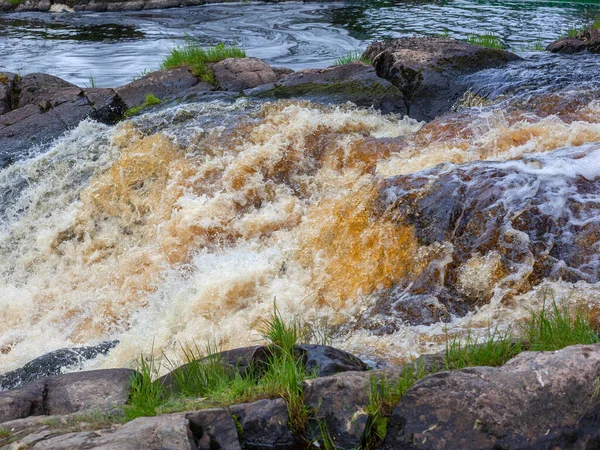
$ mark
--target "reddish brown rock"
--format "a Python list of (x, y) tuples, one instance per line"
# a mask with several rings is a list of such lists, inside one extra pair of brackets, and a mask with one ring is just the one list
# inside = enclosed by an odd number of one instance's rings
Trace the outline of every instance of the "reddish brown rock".
[(555, 53), (572, 54), (587, 51), (591, 53), (600, 53), (600, 29), (591, 28), (580, 33), (576, 36), (562, 38), (549, 44), (545, 50)]
[(216, 85), (221, 89), (227, 91), (241, 91), (248, 89), (275, 82), (278, 78), (272, 68), (265, 62), (257, 58), (229, 58), (217, 63), (208, 65), (213, 72)]

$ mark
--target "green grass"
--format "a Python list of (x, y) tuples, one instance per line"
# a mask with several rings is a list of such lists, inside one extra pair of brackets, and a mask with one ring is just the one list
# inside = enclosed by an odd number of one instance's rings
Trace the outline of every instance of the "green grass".
[[(130, 401), (124, 408), (128, 419), (165, 413), (255, 401), (261, 398), (280, 397), (286, 401), (290, 419), (290, 430), (300, 434), (305, 428), (309, 413), (305, 405), (301, 386), (303, 381), (316, 376), (312, 373), (307, 373), (301, 359), (296, 354), (294, 346), (301, 342), (307, 342), (314, 335), (311, 328), (302, 321), (296, 318), (285, 321), (275, 305), (273, 313), (261, 325), (260, 330), (269, 344), (270, 354), (264, 367), (241, 371), (223, 362), (215, 346), (208, 346), (204, 357), (198, 349), (183, 348), (183, 358), (186, 363), (186, 370), (174, 370), (174, 376), (177, 393), (169, 393), (164, 386), (151, 380), (158, 370), (154, 361), (141, 358), (138, 364), (139, 373), (132, 378)], [(174, 369), (175, 364), (169, 362), (170, 368)]]
[(349, 64), (355, 61), (360, 61), (366, 64), (371, 64), (372, 62), (368, 58), (361, 56), (364, 54), (360, 50), (356, 50), (347, 54), (336, 59), (334, 63), (335, 66), (339, 66)]
[(145, 108), (155, 105), (160, 104), (162, 101), (152, 94), (146, 94), (144, 103), (135, 107), (128, 109), (125, 113), (125, 117), (128, 118), (136, 115)]
[(445, 362), (447, 370), (478, 366), (500, 366), (518, 354), (523, 350), (523, 343), (512, 335), (511, 331), (502, 332), (495, 329), (493, 330), (488, 330), (487, 335), (482, 339), (473, 337), (472, 333), (469, 331), (465, 339), (453, 338), (446, 338), (446, 349)]
[(17, 6), (21, 4), (22, 2), (23, 4), (23, 0), (9, 0), (10, 5), (13, 6)]
[(597, 332), (593, 328), (590, 321), (589, 314), (581, 309), (574, 309), (569, 307), (566, 302), (552, 302), (549, 306), (545, 303), (539, 312), (531, 312), (529, 319), (523, 327), (522, 338), (530, 351), (549, 351), (558, 350), (568, 346), (579, 344), (592, 344), (600, 342)]
[(165, 58), (160, 66), (161, 70), (185, 66), (189, 67), (192, 73), (204, 81), (215, 84), (213, 72), (205, 65), (211, 63), (216, 63), (228, 58), (243, 58), (247, 56), (244, 50), (234, 46), (227, 47), (222, 43), (210, 48), (202, 48), (195, 44), (191, 43), (173, 48)]
[(6, 427), (2, 427), (4, 426), (0, 427), (0, 439), (2, 439), (9, 438), (11, 435), (11, 431)]
[(466, 39), (468, 43), (488, 48), (494, 49), (498, 49), (503, 50), (504, 46), (500, 38), (499, 38), (492, 32), (488, 32), (482, 35), (474, 34), (468, 34)]

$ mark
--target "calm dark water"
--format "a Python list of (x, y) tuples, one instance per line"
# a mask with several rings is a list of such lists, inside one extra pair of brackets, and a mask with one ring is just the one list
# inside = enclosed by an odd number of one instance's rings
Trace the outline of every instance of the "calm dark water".
[(29, 13), (0, 15), (0, 69), (23, 73), (38, 71), (54, 74), (80, 85), (114, 86), (126, 83), (143, 71), (157, 68), (171, 47), (182, 44), (189, 38), (196, 40), (202, 45), (213, 45), (222, 41), (245, 48), (248, 55), (263, 58), (272, 64), (296, 69), (328, 66), (338, 57), (351, 51), (364, 48), (371, 41), (388, 37), (447, 33), (452, 37), (463, 38), (470, 33), (494, 32), (510, 49), (526, 52), (534, 43), (546, 44), (573, 27), (581, 27), (600, 11), (599, 3), (518, 1), (456, 0), (452, 1), (391, 1), (328, 3), (299, 3), (265, 4), (255, 3), (221, 4), (153, 11), (106, 13)]

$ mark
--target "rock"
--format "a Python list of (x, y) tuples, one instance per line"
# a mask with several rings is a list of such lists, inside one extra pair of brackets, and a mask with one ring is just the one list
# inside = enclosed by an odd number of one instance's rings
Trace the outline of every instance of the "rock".
[(600, 442), (600, 430), (597, 425), (600, 414), (600, 397), (598, 393), (598, 381), (600, 374), (600, 344), (572, 346), (556, 352), (524, 352), (499, 368), (478, 367), (449, 372), (443, 372), (423, 378), (407, 391), (393, 412), (388, 424), (384, 449), (476, 449), (509, 448), (514, 449), (597, 448)]
[[(224, 351), (198, 361), (201, 362), (219, 362), (232, 370), (236, 370), (241, 374), (246, 374), (250, 371), (256, 371), (260, 372), (266, 365), (271, 354), (267, 347), (263, 346), (252, 346)], [(177, 379), (178, 376), (186, 376), (179, 374), (185, 373), (191, 364), (189, 363), (175, 369), (169, 373), (157, 379), (155, 382), (163, 385), (167, 391), (174, 393), (178, 392)]]
[(109, 411), (126, 403), (129, 397), (130, 379), (136, 372), (130, 369), (106, 369), (71, 373), (54, 376), (46, 380), (45, 409), (47, 414), (67, 414), (87, 410), (98, 410)]
[(19, 77), (17, 75), (9, 72), (0, 72), (0, 115), (4, 114), (12, 110), (16, 99), (14, 98), (16, 81)]
[(265, 62), (257, 58), (228, 58), (217, 63), (207, 65), (213, 72), (215, 82), (218, 87), (225, 91), (242, 91), (248, 89), (275, 82), (278, 78), (272, 68)]
[(57, 93), (68, 92), (75, 92), (70, 89), (81, 91), (77, 86), (62, 79), (54, 76), (42, 73), (32, 73), (23, 76), (17, 83), (17, 88), (19, 92), (17, 104), (12, 109), (20, 108), (27, 105), (34, 104), (40, 105), (57, 98)]
[(401, 91), (404, 97), (408, 115), (418, 120), (430, 120), (439, 115), (450, 110), (453, 105), (468, 90), (468, 85), (460, 77), (483, 69), (499, 67), (509, 62), (521, 59), (516, 55), (506, 51), (486, 48), (450, 39), (427, 37), (425, 38), (403, 38), (373, 43), (366, 50), (363, 55), (371, 61), (378, 76), (389, 81)]
[(309, 380), (303, 382), (304, 400), (305, 404), (315, 412), (309, 420), (307, 434), (311, 440), (321, 440), (320, 421), (324, 422), (336, 448), (340, 450), (347, 450), (359, 448), (365, 431), (368, 419), (368, 414), (365, 409), (369, 402), (369, 394), (370, 380), (366, 373), (347, 372), (337, 375)]
[[(441, 321), (449, 314), (463, 315), (477, 307), (488, 303), (493, 299), (507, 298), (528, 290), (545, 280), (561, 279), (570, 283), (582, 282), (595, 283), (600, 280), (595, 264), (597, 255), (591, 244), (597, 242), (600, 234), (600, 205), (590, 202), (582, 206), (578, 199), (600, 190), (600, 179), (588, 176), (584, 167), (592, 162), (600, 150), (598, 143), (523, 157), (511, 162), (482, 161), (459, 165), (443, 164), (427, 170), (385, 179), (381, 186), (379, 201), (384, 220), (412, 226), (419, 246), (427, 246), (429, 252), (421, 272), (403, 279), (389, 291), (383, 291), (375, 306), (363, 313), (370, 328), (377, 332), (393, 332), (409, 317), (397, 310), (409, 298), (429, 299)], [(552, 170), (562, 165), (575, 168), (573, 172), (557, 174)], [(585, 217), (585, 221), (572, 220), (571, 217)], [(379, 325), (378, 318), (386, 319)]]
[(551, 43), (546, 48), (546, 50), (555, 53), (572, 54), (587, 51), (594, 53), (600, 53), (600, 29), (591, 28), (582, 32), (576, 36), (570, 37), (565, 37)]
[(193, 435), (193, 441), (199, 450), (227, 449), (228, 450), (241, 450), (236, 424), (226, 409), (218, 408), (220, 409), (209, 409), (187, 414), (189, 422), (189, 427)]
[(45, 381), (41, 381), (34, 382), (13, 390), (0, 392), (0, 423), (23, 418), (34, 415), (39, 415), (44, 414), (44, 399)]
[(272, 67), (272, 69), (276, 76), (277, 81), (278, 81), (293, 73), (295, 71), (289, 68), (279, 67)]
[(235, 405), (229, 408), (231, 414), (243, 430), (242, 438), (243, 448), (288, 448), (294, 445), (295, 441), (288, 427), (289, 416), (286, 402), (280, 398), (278, 399), (265, 399), (250, 403)]
[(351, 371), (366, 371), (369, 367), (355, 356), (347, 352), (329, 346), (304, 344), (298, 345), (294, 348), (301, 353), (305, 364), (305, 370), (308, 372), (315, 372), (319, 377), (327, 376), (342, 372)]
[(348, 64), (322, 69), (307, 69), (295, 72), (278, 81), (274, 84), (263, 86), (253, 90), (246, 91), (247, 95), (257, 97), (272, 97), (277, 99), (296, 98), (302, 98), (327, 103), (339, 103), (352, 102), (361, 107), (373, 107), (385, 113), (393, 112), (403, 114), (407, 112), (406, 106), (402, 92), (389, 82), (377, 76), (372, 66), (359, 62), (355, 62)]
[(134, 108), (144, 103), (146, 95), (152, 94), (162, 101), (178, 97), (182, 92), (194, 86), (200, 85), (203, 90), (214, 90), (214, 87), (208, 83), (200, 82), (190, 71), (186, 66), (177, 68), (153, 72), (123, 86), (116, 88), (116, 92), (128, 108)]
[(84, 94), (93, 111), (90, 114), (90, 118), (102, 123), (112, 125), (122, 120), (127, 110), (127, 106), (116, 92), (114, 89), (100, 88), (85, 89)]
[(63, 369), (73, 370), (77, 369), (81, 370), (84, 362), (91, 360), (101, 355), (105, 355), (120, 342), (115, 340), (104, 342), (95, 346), (78, 347), (69, 349), (62, 349), (54, 351), (33, 360), (22, 367), (13, 371), (0, 375), (0, 390), (11, 389), (16, 387), (48, 376), (60, 374)]

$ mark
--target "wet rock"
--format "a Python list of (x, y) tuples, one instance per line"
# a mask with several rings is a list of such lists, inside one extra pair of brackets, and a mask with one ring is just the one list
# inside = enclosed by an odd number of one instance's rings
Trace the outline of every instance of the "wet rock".
[[(272, 353), (265, 346), (253, 346), (225, 351), (200, 360), (200, 363), (205, 362), (218, 363), (223, 365), (233, 371), (237, 371), (241, 374), (247, 374), (254, 371), (259, 372), (265, 368)], [(163, 385), (167, 391), (174, 393), (178, 392), (177, 379), (178, 376), (185, 376), (185, 372), (189, 369), (190, 363), (179, 367), (167, 374), (157, 379), (155, 382)]]
[(600, 413), (600, 398), (597, 393), (600, 370), (600, 345), (569, 347), (559, 351), (542, 353), (526, 352), (519, 355), (500, 368), (479, 367), (450, 372), (443, 372), (423, 378), (407, 391), (390, 418), (384, 449), (456, 449), (460, 448), (479, 449), (506, 448), (532, 449), (569, 448), (597, 448), (600, 443), (600, 434), (597, 423)]
[(331, 437), (337, 449), (342, 450), (347, 450), (359, 448), (365, 431), (368, 419), (368, 414), (365, 409), (369, 402), (369, 391), (370, 381), (366, 373), (347, 372), (337, 375), (305, 381), (303, 385), (304, 393), (304, 403), (315, 413), (309, 420), (307, 434), (311, 440), (321, 440), (320, 421), (324, 422)]
[(227, 91), (240, 91), (275, 82), (278, 78), (272, 68), (265, 62), (257, 58), (229, 58), (214, 64), (209, 64), (208, 67), (212, 70), (216, 85), (221, 89)]
[(102, 88), (92, 88), (84, 90), (84, 94), (88, 102), (92, 109), (90, 113), (90, 118), (105, 124), (115, 124), (121, 120), (122, 120), (127, 110), (127, 106), (116, 92), (114, 89)]
[(576, 36), (562, 38), (549, 44), (545, 50), (555, 53), (572, 54), (587, 51), (593, 53), (600, 53), (600, 29), (591, 28), (582, 32)]
[[(422, 271), (400, 282), (391, 291), (383, 293), (375, 306), (363, 315), (385, 317), (391, 323), (383, 322), (391, 330), (408, 317), (398, 313), (397, 308), (406, 299), (416, 296), (433, 297), (443, 305), (450, 314), (464, 315), (475, 307), (488, 303), (494, 296), (507, 297), (524, 291), (546, 279), (562, 279), (569, 282), (585, 281), (593, 284), (600, 279), (594, 246), (600, 235), (600, 203), (579, 200), (600, 188), (600, 180), (588, 175), (584, 166), (591, 165), (599, 150), (596, 144), (576, 148), (559, 150), (510, 162), (478, 162), (460, 165), (445, 164), (417, 173), (389, 178), (383, 182), (380, 199), (382, 213), (390, 220), (413, 226), (419, 245), (427, 247), (426, 265)], [(567, 174), (556, 168), (564, 166), (574, 168)]]
[(17, 75), (9, 72), (0, 72), (0, 115), (4, 114), (12, 110), (15, 103), (15, 89), (16, 81), (19, 77)]
[(193, 436), (193, 441), (199, 450), (227, 449), (230, 450), (241, 450), (237, 429), (236, 425), (229, 412), (225, 409), (209, 409), (187, 414), (189, 422), (189, 427)]
[(41, 381), (34, 382), (13, 390), (0, 392), (0, 423), (23, 418), (34, 415), (39, 415), (44, 414), (44, 399), (45, 381)]
[(129, 369), (106, 369), (71, 373), (54, 376), (46, 379), (46, 390), (44, 407), (47, 414), (67, 414), (87, 410), (99, 410), (110, 411), (126, 403), (129, 397), (130, 379), (136, 372)]
[(371, 61), (378, 76), (389, 81), (400, 90), (404, 97), (408, 115), (418, 120), (430, 120), (439, 115), (450, 110), (452, 106), (469, 88), (460, 77), (484, 69), (502, 66), (508, 62), (520, 59), (517, 55), (506, 51), (481, 47), (450, 39), (428, 37), (426, 38), (404, 38), (372, 43), (362, 55)]
[(117, 345), (119, 341), (107, 341), (95, 346), (78, 347), (70, 349), (62, 349), (54, 351), (35, 359), (19, 369), (0, 375), (0, 390), (10, 389), (48, 376), (60, 374), (63, 369), (75, 370), (77, 369), (81, 370), (84, 362), (91, 360), (101, 355), (105, 355), (113, 348)]
[(296, 351), (299, 351), (304, 359), (305, 367), (306, 371), (315, 373), (322, 377), (348, 371), (365, 371), (369, 368), (365, 363), (350, 353), (328, 346), (303, 344), (295, 347)]
[(289, 416), (286, 402), (282, 399), (263, 399), (255, 402), (231, 406), (229, 409), (231, 414), (241, 427), (243, 432), (242, 438), (243, 448), (254, 449), (270, 449), (274, 448), (278, 449), (289, 448), (296, 444), (288, 426)]
[(301, 98), (328, 103), (340, 103), (351, 102), (363, 107), (373, 107), (385, 113), (393, 112), (403, 114), (407, 112), (406, 105), (402, 93), (389, 82), (377, 76), (372, 66), (359, 62), (354, 62), (349, 64), (322, 69), (307, 69), (295, 72), (289, 75), (272, 85), (267, 85), (245, 92), (250, 96), (267, 98), (272, 97), (276, 99)]
[(136, 107), (144, 103), (146, 96), (151, 94), (163, 101), (176, 98), (184, 91), (192, 87), (197, 86), (207, 91), (214, 90), (213, 86), (207, 83), (201, 82), (185, 67), (177, 68), (153, 72), (127, 84), (115, 89), (119, 97), (121, 98), (128, 108)]

